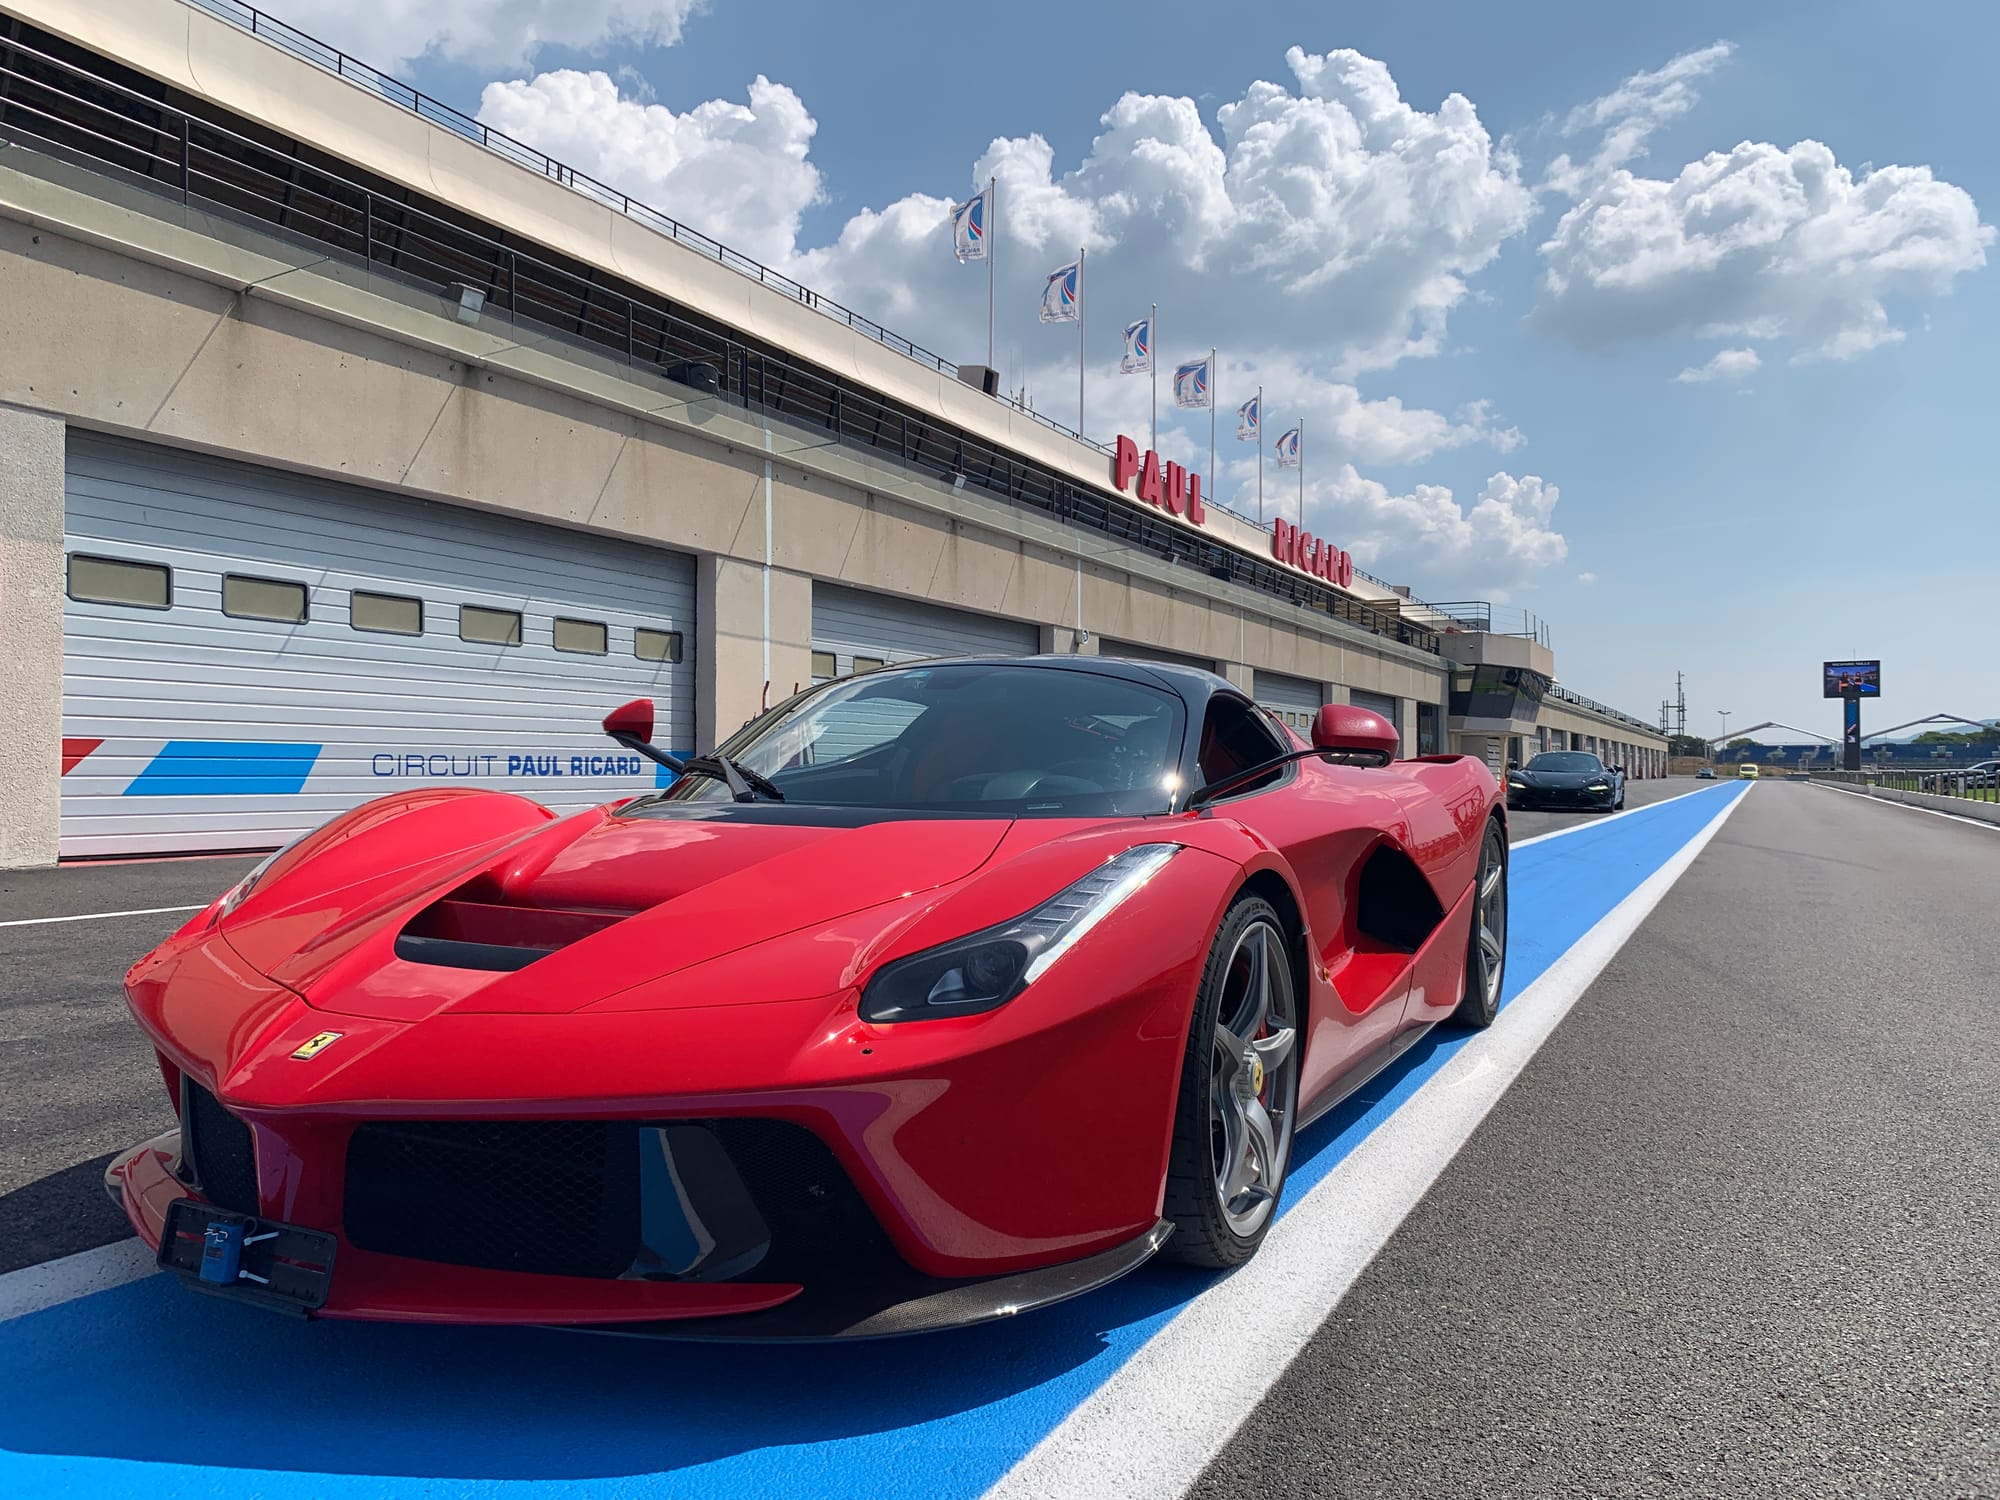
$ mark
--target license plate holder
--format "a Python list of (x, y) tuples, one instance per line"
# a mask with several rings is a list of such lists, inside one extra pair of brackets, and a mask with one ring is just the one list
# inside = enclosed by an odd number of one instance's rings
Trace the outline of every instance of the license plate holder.
[(184, 1197), (169, 1204), (156, 1260), (160, 1268), (172, 1271), (197, 1290), (302, 1318), (324, 1306), (327, 1299), (336, 1248), (335, 1237), (325, 1232), (233, 1212)]

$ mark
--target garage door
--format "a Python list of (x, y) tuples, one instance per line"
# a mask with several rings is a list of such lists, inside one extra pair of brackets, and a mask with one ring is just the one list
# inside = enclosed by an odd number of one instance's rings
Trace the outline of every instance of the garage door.
[(682, 554), (147, 446), (71, 433), (67, 477), (64, 764), (61, 847), (64, 855), (271, 847), (381, 793), (439, 783), (512, 789), (567, 811), (656, 786), (657, 768), (609, 743), (594, 727), (608, 708), (636, 695), (656, 698), (662, 747), (691, 749), (693, 722), (694, 562)]
[(1254, 697), (1257, 702), (1277, 714), (1288, 724), (1302, 733), (1309, 733), (1313, 718), (1325, 700), (1320, 684), (1306, 680), (1259, 670), (1254, 673)]
[(1099, 654), (1103, 656), (1155, 662), (1188, 667), (1213, 672), (1216, 666), (1215, 661), (1177, 653), (1143, 643), (1114, 641), (1106, 640), (1101, 643)]
[(816, 583), (813, 588), (813, 671), (815, 682), (878, 668), (886, 664), (944, 656), (989, 654), (1028, 655), (1039, 651), (1040, 633), (1037, 625), (834, 584)]
[[(1350, 690), (1350, 704), (1377, 713), (1400, 732), (1402, 728), (1400, 717), (1400, 700), (1395, 697), (1359, 690)], [(1401, 753), (1406, 754), (1411, 753), (1406, 745)]]

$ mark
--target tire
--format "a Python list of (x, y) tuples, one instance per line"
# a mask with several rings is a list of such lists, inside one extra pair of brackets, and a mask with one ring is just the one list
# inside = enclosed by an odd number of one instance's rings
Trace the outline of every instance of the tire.
[(1464, 993), (1450, 1020), (1466, 1029), (1484, 1029), (1496, 1019), (1504, 979), (1507, 939), (1508, 848), (1499, 820), (1489, 820), (1475, 877), (1473, 917), (1468, 937)]
[(1202, 973), (1184, 1058), (1166, 1181), (1165, 1213), (1175, 1230), (1161, 1253), (1184, 1264), (1217, 1270), (1241, 1264), (1255, 1253), (1273, 1221), (1287, 1172), (1297, 1120), (1303, 1028), (1292, 957), (1295, 941), (1283, 918), (1262, 898), (1245, 894), (1230, 907), (1218, 931)]

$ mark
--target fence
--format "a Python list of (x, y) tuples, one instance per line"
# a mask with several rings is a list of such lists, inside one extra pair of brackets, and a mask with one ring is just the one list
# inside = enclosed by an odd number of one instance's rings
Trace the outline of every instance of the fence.
[(1973, 801), (2000, 802), (2000, 772), (1989, 766), (1930, 772), (1904, 771), (1814, 771), (1812, 780), (1855, 787), (1877, 787), (1887, 790), (1960, 798)]

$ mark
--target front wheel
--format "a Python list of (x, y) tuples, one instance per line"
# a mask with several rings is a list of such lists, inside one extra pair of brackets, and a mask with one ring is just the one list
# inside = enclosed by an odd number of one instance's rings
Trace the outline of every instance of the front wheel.
[(1466, 959), (1463, 996), (1451, 1020), (1470, 1029), (1484, 1029), (1497, 1017), (1503, 985), (1507, 942), (1507, 845), (1501, 824), (1496, 820), (1488, 821), (1474, 888), (1473, 912)]
[(1273, 907), (1259, 897), (1244, 896), (1228, 909), (1204, 967), (1183, 1065), (1165, 1195), (1166, 1215), (1176, 1228), (1163, 1253), (1186, 1264), (1216, 1269), (1236, 1266), (1251, 1257), (1268, 1230), (1287, 1174), (1297, 1114), (1301, 1051), (1300, 1011), (1286, 926)]

